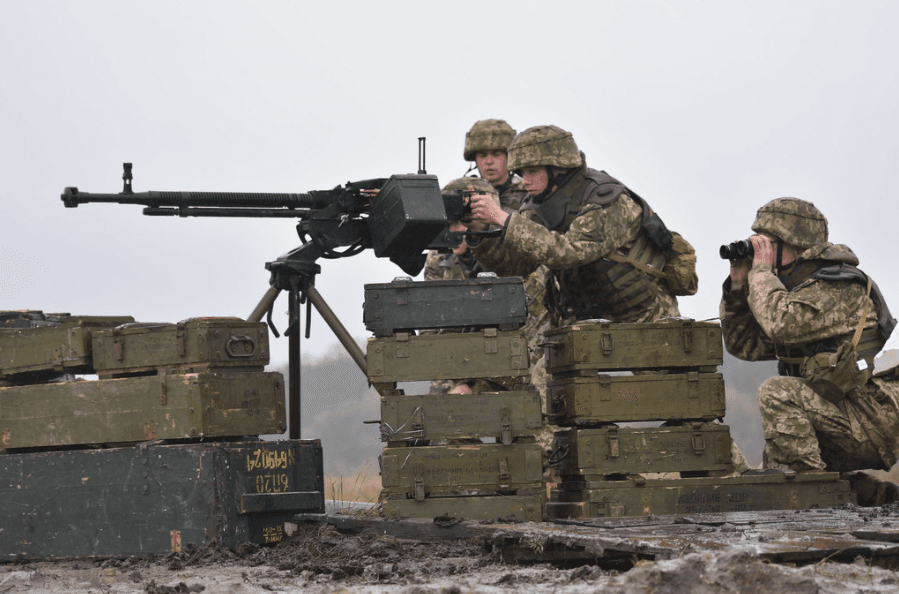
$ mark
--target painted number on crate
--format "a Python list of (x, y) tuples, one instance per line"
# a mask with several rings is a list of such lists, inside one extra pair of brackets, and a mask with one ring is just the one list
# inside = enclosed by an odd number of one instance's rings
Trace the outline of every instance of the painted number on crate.
[(247, 455), (247, 471), (251, 472), (258, 469), (268, 470), (287, 469), (296, 465), (295, 455), (293, 450), (285, 450), (275, 451), (263, 449), (258, 449)]
[(265, 543), (276, 543), (282, 541), (284, 536), (283, 526), (279, 525), (273, 526), (264, 526), (262, 532), (262, 536)]
[(257, 493), (280, 493), (289, 491), (289, 476), (285, 473), (278, 473), (276, 474), (265, 474), (257, 475), (255, 480)]

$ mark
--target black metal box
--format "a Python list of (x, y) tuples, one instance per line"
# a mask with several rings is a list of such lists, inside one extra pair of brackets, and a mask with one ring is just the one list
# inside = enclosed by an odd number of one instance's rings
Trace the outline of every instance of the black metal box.
[(300, 512), (324, 513), (324, 488), (321, 445), (319, 440), (271, 441), (249, 440), (245, 441), (180, 444), (150, 444), (132, 447), (0, 455), (0, 560), (93, 556), (110, 557), (177, 552), (189, 545), (217, 544), (231, 549), (244, 542), (265, 543), (280, 541), (284, 535), (284, 524)]
[(522, 279), (517, 277), (505, 278), (484, 275), (477, 278), (457, 280), (413, 281), (402, 276), (391, 283), (365, 285), (363, 320), (367, 329), (377, 336), (389, 336), (398, 331), (420, 329), (436, 329), (466, 327), (497, 327), (503, 330), (517, 329), (524, 325), (527, 317), (527, 299)]
[(388, 257), (421, 252), (443, 231), (447, 224), (445, 206), (436, 175), (392, 175), (373, 200), (369, 222), (373, 250), (377, 257)]

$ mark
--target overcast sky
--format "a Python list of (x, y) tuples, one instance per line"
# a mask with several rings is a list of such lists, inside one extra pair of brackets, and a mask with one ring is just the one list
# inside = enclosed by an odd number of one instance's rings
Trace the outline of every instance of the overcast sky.
[[(142, 322), (174, 322), (196, 316), (248, 316), (269, 284), (264, 264), (299, 244), (292, 220), (166, 219), (141, 216), (141, 207), (95, 204), (66, 210), (58, 197), (67, 185), (89, 192), (121, 192), (121, 163), (134, 162), (134, 190), (194, 190), (300, 192), (417, 170), (417, 137), (427, 136), (427, 169), (444, 184), (467, 170), (462, 154), (465, 133), (476, 120), (501, 117), (518, 130), (551, 123), (572, 131), (590, 166), (607, 171), (641, 194), (673, 229), (682, 233), (699, 251), (700, 293), (681, 300), (682, 314), (698, 319), (714, 318), (727, 265), (717, 254), (719, 244), (747, 237), (757, 208), (774, 197), (794, 196), (813, 201), (829, 217), (832, 242), (849, 244), (899, 314), (899, 280), (895, 274), (899, 176), (899, 3), (884, 1), (716, 1), (394, 2), (132, 2), (110, 1), (50, 2), (0, 2), (0, 309), (31, 309), (87, 315), (130, 315)], [(390, 282), (401, 270), (368, 252), (342, 261), (324, 261), (316, 285), (356, 338), (368, 337), (361, 319), (364, 283)], [(303, 352), (321, 356), (337, 341), (317, 316)], [(286, 363), (287, 343), (281, 337), (273, 350), (273, 364)], [(286, 324), (285, 297), (274, 308), (279, 328)]]

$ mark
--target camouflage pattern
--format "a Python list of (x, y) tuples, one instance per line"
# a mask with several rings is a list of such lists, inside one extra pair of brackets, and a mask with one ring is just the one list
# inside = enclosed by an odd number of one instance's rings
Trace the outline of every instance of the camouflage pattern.
[(539, 166), (566, 168), (580, 167), (583, 163), (583, 159), (572, 134), (558, 127), (550, 125), (529, 128), (517, 135), (508, 148), (508, 169), (517, 172), (524, 168)]
[[(874, 378), (861, 388), (852, 391), (838, 404), (832, 404), (813, 391), (801, 377), (776, 377), (767, 381), (758, 392), (765, 433), (764, 464), (766, 468), (802, 470), (847, 470), (871, 468), (889, 469), (896, 461), (899, 448), (899, 381)], [(732, 355), (745, 360), (773, 360), (781, 349), (808, 347), (820, 341), (853, 333), (866, 304), (869, 311), (865, 327), (872, 328), (876, 323), (877, 314), (864, 286), (854, 282), (809, 280), (789, 291), (768, 265), (754, 265), (749, 272), (747, 285), (736, 291), (731, 290), (729, 277), (724, 284), (720, 312), (725, 346)], [(847, 247), (824, 244), (807, 250), (799, 255), (799, 262), (837, 253), (844, 254), (843, 261), (854, 265), (858, 261)]]
[[(541, 265), (546, 266), (557, 278), (563, 271), (586, 266), (623, 246), (629, 246), (636, 240), (642, 226), (642, 208), (625, 194), (605, 209), (588, 204), (578, 213), (565, 233), (550, 231), (540, 223), (535, 212), (531, 210), (511, 215), (503, 239), (486, 240), (474, 248), (475, 256), (486, 269), (494, 271), (501, 276), (526, 276)], [(668, 293), (664, 280), (651, 277), (647, 280), (651, 297), (645, 309), (611, 321), (620, 322), (647, 322), (680, 315), (676, 298)], [(559, 327), (576, 321), (563, 312), (556, 310), (552, 312), (554, 326)], [(568, 291), (578, 291), (577, 286), (560, 286), (563, 296)]]
[(487, 119), (475, 123), (466, 135), (463, 157), (467, 161), (475, 161), (475, 153), (498, 150), (505, 152), (516, 135), (516, 131), (504, 120), (494, 119)]
[(767, 203), (758, 210), (752, 229), (758, 233), (766, 232), (791, 244), (807, 249), (828, 241), (828, 227), (826, 218), (812, 203), (795, 198), (778, 198)]

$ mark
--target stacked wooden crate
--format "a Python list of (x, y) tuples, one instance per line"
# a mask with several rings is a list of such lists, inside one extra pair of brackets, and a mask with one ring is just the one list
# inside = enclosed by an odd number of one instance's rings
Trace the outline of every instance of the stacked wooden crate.
[[(526, 319), (527, 305), (522, 279), (500, 278), (490, 275), (468, 280), (415, 282), (404, 278), (388, 284), (366, 285), (364, 321), (376, 337), (369, 339), (366, 356), (370, 381), (381, 394), (381, 434), (385, 445), (380, 457), (383, 509), (388, 517), (434, 517), (446, 515), (471, 519), (514, 518), (541, 521), (545, 499), (543, 452), (533, 436), (543, 423), (539, 396), (528, 385), (529, 362), (526, 338), (519, 329)], [(466, 394), (436, 394), (408, 395), (396, 387), (399, 382), (466, 379), (476, 386), (493, 385), (492, 389)]]
[(552, 518), (618, 516), (819, 507), (841, 504), (851, 499), (847, 482), (839, 480), (839, 473), (734, 476), (733, 445), (728, 426), (713, 422), (726, 414), (724, 380), (717, 370), (723, 359), (721, 328), (717, 323), (672, 319), (649, 324), (617, 324), (601, 321), (584, 322), (547, 333), (547, 370), (553, 378), (548, 385), (548, 404), (553, 422), (567, 429), (556, 432), (550, 464), (559, 479), (552, 491), (545, 515)]
[(202, 545), (212, 543), (233, 547), (245, 541), (274, 542), (283, 536), (283, 525), (297, 513), (324, 511), (321, 442), (317, 441), (262, 441), (258, 436), (283, 432), (285, 423), (284, 381), (281, 374), (263, 371), (269, 360), (267, 328), (261, 323), (251, 323), (235, 318), (196, 318), (176, 324), (139, 324), (129, 317), (91, 317), (29, 312), (0, 312), (0, 482), (0, 507), (5, 521), (0, 555), (34, 557), (165, 553), (189, 544)]

